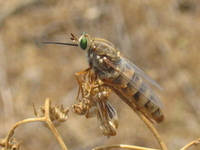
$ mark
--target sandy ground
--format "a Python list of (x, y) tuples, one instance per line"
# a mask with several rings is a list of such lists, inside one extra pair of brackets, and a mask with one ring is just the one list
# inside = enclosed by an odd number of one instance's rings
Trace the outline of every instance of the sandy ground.
[[(70, 32), (78, 36), (85, 30), (93, 37), (100, 37), (109, 40), (119, 48), (124, 55), (150, 75), (164, 88), (164, 91), (155, 90), (158, 94), (164, 105), (163, 111), (166, 118), (162, 124), (155, 124), (155, 127), (163, 138), (167, 146), (171, 150), (177, 150), (200, 136), (200, 92), (200, 0), (171, 0), (167, 1), (149, 0), (112, 0), (108, 1), (104, 0), (100, 1), (96, 0), (78, 0), (74, 1), (64, 0), (12, 0), (0, 2), (0, 120), (0, 138), (4, 138), (13, 124), (23, 119), (27, 118), (34, 117), (32, 103), (34, 102), (37, 107), (43, 106), (46, 98), (50, 98), (53, 104), (63, 104), (70, 109), (68, 120), (58, 128), (64, 141), (69, 149), (74, 150), (88, 150), (97, 146), (112, 144), (128, 144), (142, 146), (152, 148), (160, 148), (152, 134), (146, 126), (128, 106), (114, 94), (109, 98), (110, 102), (115, 108), (119, 116), (119, 127), (117, 130), (117, 136), (109, 138), (102, 135), (97, 122), (96, 118), (87, 119), (83, 116), (79, 116), (74, 113), (71, 107), (72, 104), (76, 103), (76, 97), (78, 90), (78, 85), (76, 80), (74, 74), (87, 68), (86, 52), (82, 51), (78, 48), (58, 45), (45, 45), (41, 42), (48, 41), (70, 42)], [(15, 131), (15, 136), (18, 140), (23, 141), (21, 148), (25, 150), (60, 149), (60, 148), (52, 133), (40, 123), (31, 123), (20, 127)], [(200, 149), (200, 146), (192, 149)]]

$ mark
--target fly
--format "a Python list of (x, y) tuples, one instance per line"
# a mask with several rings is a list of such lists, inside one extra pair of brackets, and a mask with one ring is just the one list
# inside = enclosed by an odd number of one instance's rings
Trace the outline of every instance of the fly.
[(88, 62), (90, 67), (87, 70), (91, 69), (98, 78), (113, 91), (126, 103), (132, 105), (148, 117), (154, 120), (158, 123), (162, 122), (164, 120), (164, 116), (160, 108), (164, 107), (163, 106), (159, 98), (153, 91), (146, 82), (147, 81), (155, 86), (160, 89), (162, 89), (159, 84), (143, 71), (133, 63), (122, 55), (120, 51), (110, 42), (104, 39), (100, 38), (91, 38), (91, 36), (85, 32), (83, 32), (78, 39), (71, 33), (71, 38), (76, 44), (65, 43), (49, 42), (43, 42), (50, 44), (60, 44), (72, 46), (78, 46), (83, 50), (87, 51)]

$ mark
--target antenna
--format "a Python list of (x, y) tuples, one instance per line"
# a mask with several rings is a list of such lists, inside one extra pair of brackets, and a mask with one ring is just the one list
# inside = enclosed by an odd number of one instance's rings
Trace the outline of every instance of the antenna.
[(50, 42), (46, 41), (48, 42), (43, 42), (43, 44), (54, 44), (65, 45), (74, 46), (78, 46), (78, 44), (65, 43), (55, 42)]

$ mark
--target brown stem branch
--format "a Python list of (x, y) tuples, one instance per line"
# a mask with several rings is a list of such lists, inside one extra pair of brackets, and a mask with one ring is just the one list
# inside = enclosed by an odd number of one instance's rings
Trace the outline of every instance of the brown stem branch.
[(146, 119), (148, 118), (141, 113), (141, 112), (134, 108), (134, 110), (136, 113), (147, 126), (152, 132), (156, 138), (159, 144), (162, 149), (163, 150), (167, 150), (167, 148), (161, 137), (157, 131), (149, 120), (150, 119)]
[(15, 129), (19, 126), (26, 123), (31, 122), (41, 121), (45, 121), (45, 118), (43, 117), (41, 118), (31, 118), (23, 120), (18, 122), (13, 126), (12, 127), (11, 129), (4, 140), (3, 140), (5, 144), (5, 148), (7, 148), (8, 150), (9, 146), (9, 142), (13, 134)]
[(167, 150), (167, 148), (161, 137), (150, 121), (145, 115), (138, 110), (133, 105), (130, 101), (114, 88), (110, 87), (124, 102), (130, 106), (130, 107), (140, 118), (147, 126), (152, 132), (156, 138), (159, 144), (162, 149), (163, 150)]
[(154, 149), (143, 147), (131, 145), (120, 144), (116, 144), (116, 145), (102, 146), (97, 147), (91, 150), (103, 150), (108, 149), (106, 150), (117, 148), (131, 149), (134, 150), (156, 150), (158, 149)]
[(200, 138), (197, 139), (191, 142), (182, 148), (181, 150), (186, 150), (192, 146), (195, 145), (193, 146), (200, 144)]
[(59, 133), (52, 122), (50, 118), (50, 100), (48, 99), (46, 99), (45, 104), (45, 121), (54, 134), (56, 138), (63, 150), (68, 150), (66, 146)]
[(51, 120), (50, 115), (50, 100), (48, 99), (46, 99), (45, 104), (45, 112), (44, 117), (35, 118), (31, 118), (23, 120), (18, 122), (13, 126), (12, 127), (8, 134), (7, 135), (5, 139), (1, 140), (0, 146), (1, 145), (5, 147), (5, 149), (9, 149), (9, 142), (11, 139), (14, 133), (14, 130), (19, 126), (26, 123), (31, 122), (36, 122), (40, 121), (41, 122), (45, 122), (52, 131), (54, 134), (59, 143), (63, 150), (68, 150), (58, 131), (56, 129), (54, 125)]

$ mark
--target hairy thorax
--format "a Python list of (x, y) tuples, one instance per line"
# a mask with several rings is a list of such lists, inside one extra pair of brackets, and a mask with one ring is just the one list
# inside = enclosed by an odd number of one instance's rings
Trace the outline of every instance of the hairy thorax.
[(103, 40), (97, 38), (93, 41), (92, 42), (91, 47), (88, 52), (88, 58), (89, 64), (101, 80), (106, 81), (111, 81), (120, 75), (105, 61), (108, 61), (115, 65), (116, 65), (120, 62), (120, 58), (121, 54), (117, 48), (115, 48), (113, 44), (106, 40), (101, 41)]

